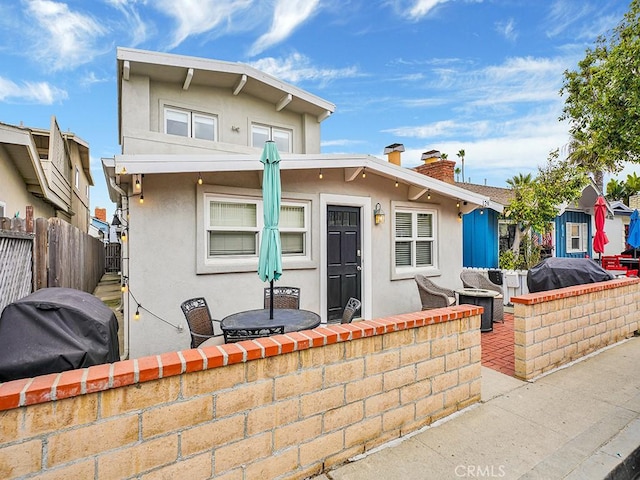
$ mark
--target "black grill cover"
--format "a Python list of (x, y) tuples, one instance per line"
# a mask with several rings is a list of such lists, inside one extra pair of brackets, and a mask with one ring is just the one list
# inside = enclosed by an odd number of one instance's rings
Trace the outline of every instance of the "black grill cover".
[(56, 287), (42, 289), (6, 306), (0, 317), (0, 382), (87, 367), (94, 365), (114, 362), (119, 360), (118, 331), (117, 319), (113, 311), (98, 298), (88, 293), (73, 289)]
[(615, 277), (605, 270), (598, 264), (594, 260), (586, 258), (568, 258), (552, 257), (546, 259), (529, 269), (527, 276), (527, 285), (530, 293), (551, 290), (576, 285), (592, 283), (611, 280)]

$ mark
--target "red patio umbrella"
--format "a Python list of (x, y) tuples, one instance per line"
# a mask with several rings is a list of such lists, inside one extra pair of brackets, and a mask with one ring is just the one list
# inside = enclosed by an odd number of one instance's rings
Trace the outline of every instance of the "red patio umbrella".
[(599, 258), (601, 261), (601, 256), (604, 251), (604, 247), (609, 241), (604, 230), (605, 218), (607, 209), (605, 199), (601, 196), (599, 196), (594, 206), (595, 232), (593, 243), (593, 250), (600, 254)]

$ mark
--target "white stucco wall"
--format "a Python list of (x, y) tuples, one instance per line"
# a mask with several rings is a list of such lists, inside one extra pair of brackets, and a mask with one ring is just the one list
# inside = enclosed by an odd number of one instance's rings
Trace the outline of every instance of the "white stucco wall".
[[(214, 317), (219, 318), (242, 310), (262, 308), (264, 283), (260, 281), (255, 270), (242, 273), (196, 274), (196, 228), (197, 224), (196, 203), (201, 197), (198, 191), (215, 191), (217, 187), (213, 184), (238, 187), (261, 196), (259, 172), (208, 174), (208, 184), (198, 187), (194, 175), (144, 175), (144, 204), (140, 205), (135, 197), (131, 197), (130, 212), (128, 266), (123, 268), (129, 278), (130, 304), (125, 314), (129, 318), (130, 357), (137, 357), (188, 348), (190, 337), (180, 307), (181, 301), (198, 296), (205, 296)], [(324, 180), (319, 180), (317, 171), (282, 171), (283, 199), (289, 194), (301, 195), (311, 200), (312, 264), (304, 268), (285, 269), (279, 284), (301, 286), (301, 308), (319, 312), (322, 303), (321, 278), (320, 193), (371, 198), (371, 204), (380, 203), (386, 215), (386, 223), (362, 230), (362, 238), (369, 236), (372, 246), (370, 258), (363, 259), (363, 269), (371, 269), (371, 290), (363, 292), (372, 307), (367, 319), (420, 310), (420, 303), (414, 279), (392, 280), (391, 242), (393, 238), (391, 201), (407, 202), (407, 186), (394, 187), (394, 181), (371, 174), (365, 178), (345, 183), (343, 170), (324, 171)], [(462, 265), (462, 225), (458, 222), (455, 200), (438, 198), (434, 195), (428, 205), (438, 210), (438, 248), (439, 269), (433, 279), (438, 284), (452, 288), (461, 288), (459, 276)], [(182, 333), (143, 310), (146, 309), (174, 325), (185, 325)], [(139, 320), (133, 320), (137, 302), (144, 307)], [(363, 211), (362, 215), (374, 215), (372, 211)]]
[(18, 211), (21, 218), (25, 218), (26, 212), (25, 207), (29, 205), (34, 207), (34, 218), (47, 218), (55, 216), (55, 210), (47, 203), (28, 192), (24, 181), (13, 163), (7, 156), (0, 145), (0, 202), (5, 203), (5, 213), (7, 217), (12, 217)]
[(609, 240), (609, 243), (605, 245), (605, 250), (604, 255), (617, 255), (625, 250), (625, 242), (626, 240), (624, 226), (628, 225), (629, 217), (616, 215), (613, 219), (606, 219), (605, 224), (605, 231)]
[[(294, 113), (285, 109), (278, 112), (273, 104), (243, 93), (234, 96), (230, 90), (209, 86), (193, 85), (186, 91), (174, 84), (155, 82), (146, 77), (132, 75), (129, 81), (122, 81), (122, 117), (123, 153), (201, 153), (205, 150), (212, 151), (232, 151), (244, 152), (251, 143), (251, 123), (260, 123), (292, 130), (293, 153), (320, 153), (320, 125), (315, 118)], [(209, 141), (164, 135), (164, 105), (218, 116), (218, 143)]]

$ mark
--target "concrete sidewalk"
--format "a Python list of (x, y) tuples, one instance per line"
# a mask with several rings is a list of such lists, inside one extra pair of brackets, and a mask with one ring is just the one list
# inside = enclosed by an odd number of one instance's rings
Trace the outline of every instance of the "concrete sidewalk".
[(484, 367), (482, 371), (482, 402), (407, 437), (395, 441), (315, 478), (337, 480), (383, 480), (390, 479), (417, 480), (475, 478), (569, 480), (603, 479), (640, 445), (640, 338), (632, 338), (568, 366), (541, 377), (533, 382), (523, 382)]

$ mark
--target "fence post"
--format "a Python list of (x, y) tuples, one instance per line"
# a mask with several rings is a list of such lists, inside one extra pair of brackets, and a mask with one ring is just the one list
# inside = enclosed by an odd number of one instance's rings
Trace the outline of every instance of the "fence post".
[(34, 252), (33, 256), (34, 260), (34, 291), (44, 288), (48, 286), (48, 230), (48, 221), (44, 218), (37, 218), (35, 222), (35, 233)]

